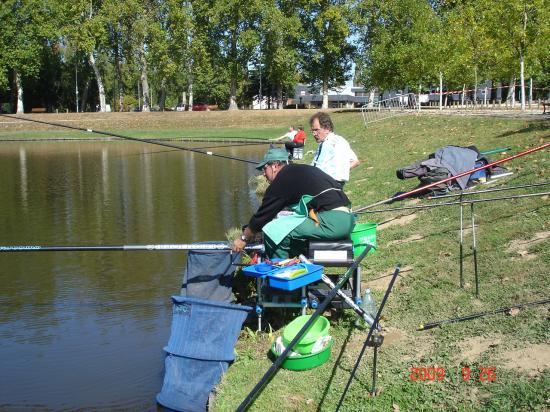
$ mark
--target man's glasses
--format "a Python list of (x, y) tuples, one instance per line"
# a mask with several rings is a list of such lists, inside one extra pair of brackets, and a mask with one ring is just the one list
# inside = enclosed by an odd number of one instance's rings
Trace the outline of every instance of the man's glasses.
[(313, 128), (309, 130), (313, 133), (316, 132), (317, 132), (321, 130), (320, 128)]

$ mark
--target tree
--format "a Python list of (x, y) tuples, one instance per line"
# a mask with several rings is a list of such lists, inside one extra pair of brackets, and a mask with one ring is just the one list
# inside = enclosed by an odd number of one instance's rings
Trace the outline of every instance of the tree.
[(323, 98), (322, 108), (328, 108), (328, 89), (342, 85), (349, 77), (352, 56), (354, 49), (349, 40), (350, 33), (350, 12), (346, 0), (305, 0), (300, 12), (300, 16), (304, 29), (304, 34), (300, 42), (300, 51), (302, 58), (301, 68), (304, 81), (314, 87), (321, 87)]
[(16, 113), (24, 113), (23, 95), (24, 77), (36, 78), (40, 72), (42, 50), (49, 44), (51, 45), (55, 40), (59, 20), (56, 5), (53, 1), (25, 0), (6, 0), (0, 4), (0, 21), (2, 21), (2, 36), (0, 36), (0, 87), (9, 87), (9, 73), (13, 73), (13, 79), (17, 96)]
[(246, 75), (249, 63), (260, 41), (260, 37), (257, 29), (262, 7), (262, 0), (211, 0), (196, 3), (194, 8), (201, 16), (208, 28), (208, 41), (211, 48), (215, 53), (210, 55), (217, 61), (213, 63), (220, 72), (227, 72), (229, 79), (229, 110), (238, 109), (238, 99), (239, 90)]
[(298, 38), (303, 32), (296, 5), (294, 1), (282, 1), (270, 0), (263, 3), (262, 16), (259, 28), (261, 40), (258, 59), (258, 65), (265, 65), (264, 76), (267, 81), (276, 88), (277, 99), (279, 109), (283, 109), (283, 91), (293, 87), (299, 79), (297, 69), (299, 61), (298, 44)]
[(447, 70), (444, 38), (442, 34), (442, 21), (430, 4), (425, 1), (407, 0), (394, 0), (382, 3), (366, 0), (361, 3), (359, 10), (359, 38), (365, 42), (359, 57), (358, 65), (362, 70), (360, 76), (361, 81), (371, 87), (376, 86), (385, 89), (400, 89), (424, 84), (431, 84)]
[[(519, 66), (521, 94), (521, 109), (525, 111), (525, 71), (530, 72), (536, 63), (537, 47), (542, 47), (539, 39), (544, 38), (544, 33), (548, 34), (548, 10), (549, 6), (547, 0), (508, 0), (504, 2), (494, 2), (488, 12), (490, 21), (489, 32), (499, 47), (498, 51), (502, 56), (511, 55)], [(504, 71), (509, 67), (514, 66), (505, 59), (501, 59), (504, 66), (500, 69)], [(548, 41), (547, 35), (544, 41)]]

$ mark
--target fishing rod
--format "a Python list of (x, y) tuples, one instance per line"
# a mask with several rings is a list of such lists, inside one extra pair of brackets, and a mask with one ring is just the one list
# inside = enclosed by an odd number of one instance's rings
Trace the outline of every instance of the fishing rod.
[(251, 164), (257, 164), (257, 161), (253, 161), (228, 155), (217, 154), (210, 151), (205, 151), (197, 149), (187, 148), (172, 144), (152, 139), (142, 139), (121, 135), (115, 133), (77, 127), (58, 123), (42, 121), (18, 116), (14, 116), (0, 113), (0, 116), (9, 117), (7, 118), (17, 119), (53, 126), (91, 133), (94, 133), (106, 136), (115, 137), (127, 140), (158, 145), (161, 146), (173, 148), (184, 151), (188, 151), (201, 154), (233, 160), (239, 161)]
[(526, 188), (545, 186), (550, 184), (550, 182), (544, 182), (540, 183), (530, 184), (511, 186), (497, 187), (488, 189), (473, 191), (461, 191), (457, 193), (445, 194), (446, 195), (429, 196), (425, 198), (429, 200), (446, 198), (451, 197), (457, 197), (465, 195), (470, 195), (484, 193), (510, 190)]
[(542, 145), (503, 159), (498, 160), (494, 162), (462, 172), (458, 174), (441, 180), (424, 186), (419, 187), (413, 190), (399, 194), (387, 199), (353, 210), (353, 213), (358, 213), (376, 206), (395, 201), (426, 190), (430, 188), (459, 178), (494, 166), (526, 155), (550, 147), (550, 142)]
[(498, 309), (490, 311), (482, 312), (461, 317), (457, 317), (448, 319), (425, 324), (420, 324), (417, 330), (420, 331), (431, 329), (445, 324), (460, 322), (477, 318), (500, 313), (512, 311), (510, 310), (515, 309), (520, 309), (524, 307), (535, 305), (541, 305), (545, 304), (550, 303), (550, 299), (543, 299), (545, 300), (534, 301), (512, 306)]
[(394, 208), (380, 209), (364, 211), (354, 211), (354, 213), (379, 213), (384, 212), (405, 210), (418, 209), (416, 210), (425, 209), (429, 209), (438, 207), (443, 206), (447, 206), (463, 204), (470, 204), (488, 202), (492, 201), (507, 200), (526, 198), (535, 196), (539, 196), (550, 195), (550, 192), (540, 192), (528, 194), (499, 197), (480, 199), (465, 199), (458, 201), (444, 202), (434, 203), (436, 204), (420, 205), (406, 206)]
[[(149, 251), (170, 250), (231, 250), (230, 243), (219, 242), (221, 243), (202, 243), (180, 244), (153, 244), (113, 245), (106, 245), (86, 246), (82, 245), (70, 246), (51, 246), (29, 245), (0, 246), (0, 252), (34, 252), (57, 251), (128, 251), (145, 250)], [(261, 244), (246, 245), (244, 250), (257, 251), (263, 251), (264, 246)]]

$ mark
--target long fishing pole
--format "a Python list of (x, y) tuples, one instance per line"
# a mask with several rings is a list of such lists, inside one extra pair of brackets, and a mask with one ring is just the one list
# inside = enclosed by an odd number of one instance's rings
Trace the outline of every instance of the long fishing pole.
[(507, 200), (526, 198), (536, 196), (541, 196), (550, 195), (550, 192), (540, 192), (528, 194), (508, 196), (491, 198), (481, 199), (464, 199), (459, 201), (443, 202), (436, 203), (432, 204), (407, 206), (392, 208), (381, 209), (362, 211), (354, 211), (354, 213), (377, 213), (393, 211), (410, 210), (415, 209), (419, 210), (424, 209), (429, 209), (444, 206), (448, 206), (462, 204), (470, 204), (488, 202), (492, 201)]
[(122, 135), (110, 132), (82, 128), (58, 123), (42, 121), (18, 116), (14, 116), (0, 113), (0, 116), (32, 122), (74, 130), (98, 134), (106, 136), (115, 137), (127, 140), (173, 148), (184, 151), (188, 151), (205, 155), (239, 161), (252, 164), (256, 164), (258, 162), (232, 156), (217, 154), (210, 151), (205, 151), (197, 149), (185, 148), (177, 145), (150, 139), (141, 139)]
[[(0, 252), (35, 252), (58, 251), (136, 251), (140, 250), (144, 251), (177, 250), (231, 250), (230, 243), (219, 242), (221, 243), (202, 243), (180, 244), (144, 244), (122, 245), (106, 245), (86, 246), (82, 245), (64, 246), (19, 245), (9, 246), (0, 246)], [(246, 245), (245, 250), (253, 250), (262, 251), (264, 246), (260, 243), (255, 245)]]
[(536, 187), (545, 186), (550, 184), (550, 182), (541, 182), (543, 183), (528, 184), (512, 186), (496, 187), (488, 189), (479, 190), (471, 191), (461, 191), (457, 193), (445, 194), (446, 195), (429, 196), (425, 198), (429, 200), (446, 198), (453, 197), (457, 197), (465, 195), (471, 195), (483, 193), (512, 190), (519, 189)]
[(518, 309), (529, 306), (536, 305), (541, 305), (545, 304), (550, 303), (550, 299), (543, 299), (545, 300), (534, 301), (512, 306), (498, 309), (490, 311), (482, 312), (461, 317), (457, 317), (448, 319), (425, 324), (420, 324), (417, 330), (420, 331), (431, 329), (445, 324), (460, 322), (478, 318), (486, 316), (510, 311), (513, 309)]
[(550, 142), (542, 145), (503, 159), (475, 168), (466, 171), (430, 184), (416, 188), (416, 189), (396, 195), (390, 198), (353, 210), (354, 213), (360, 212), (371, 208), (377, 206), (397, 200), (405, 198), (413, 194), (425, 191), (430, 188), (459, 178), (494, 166), (526, 155), (550, 147)]

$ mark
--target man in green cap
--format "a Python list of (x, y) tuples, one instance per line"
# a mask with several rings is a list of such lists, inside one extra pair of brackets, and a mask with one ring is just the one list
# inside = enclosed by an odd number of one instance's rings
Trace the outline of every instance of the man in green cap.
[[(233, 241), (233, 251), (242, 251), (248, 241), (253, 240), (258, 232), (263, 231), (267, 258), (290, 258), (306, 252), (307, 240), (335, 240), (348, 239), (354, 225), (354, 217), (350, 209), (351, 203), (336, 181), (318, 168), (309, 165), (288, 163), (288, 154), (285, 149), (271, 147), (255, 168), (262, 171), (269, 184), (264, 196), (262, 203), (243, 231), (243, 235)], [(293, 210), (294, 214), (277, 217), (278, 213), (289, 208)]]

